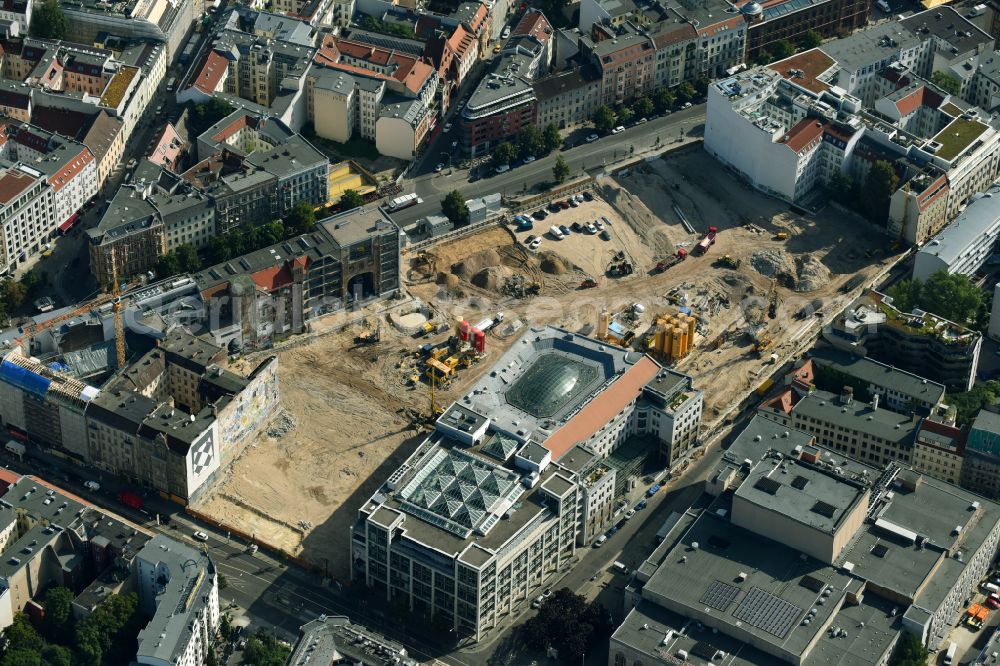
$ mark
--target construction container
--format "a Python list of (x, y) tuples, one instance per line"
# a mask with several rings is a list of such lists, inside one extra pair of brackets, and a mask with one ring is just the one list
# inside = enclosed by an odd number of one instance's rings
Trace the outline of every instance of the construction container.
[(471, 327), (468, 321), (463, 318), (459, 323), (459, 327), (458, 334), (461, 341), (465, 342), (469, 341), (469, 338)]
[(485, 333), (481, 330), (477, 328), (472, 329), (473, 339), (473, 349), (480, 354), (484, 353), (485, 349)]

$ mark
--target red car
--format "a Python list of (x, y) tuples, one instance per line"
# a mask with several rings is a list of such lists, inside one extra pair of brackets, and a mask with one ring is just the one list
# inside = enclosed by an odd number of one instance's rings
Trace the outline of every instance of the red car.
[(1000, 608), (1000, 599), (998, 599), (996, 595), (992, 594), (986, 599), (986, 605), (993, 609)]
[(561, 208), (565, 210), (570, 208), (570, 204), (565, 200), (557, 202), (561, 207)]

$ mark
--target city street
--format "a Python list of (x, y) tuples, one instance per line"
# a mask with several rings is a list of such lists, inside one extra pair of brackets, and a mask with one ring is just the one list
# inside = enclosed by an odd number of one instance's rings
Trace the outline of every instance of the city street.
[(583, 142), (570, 149), (556, 151), (531, 163), (514, 168), (503, 174), (495, 175), (469, 183), (469, 171), (456, 168), (422, 175), (413, 180), (411, 185), (404, 186), (404, 194), (414, 190), (424, 202), (394, 214), (393, 219), (404, 228), (429, 215), (440, 214), (440, 200), (449, 192), (457, 189), (467, 198), (498, 192), (511, 196), (528, 190), (538, 183), (552, 180), (552, 168), (560, 155), (568, 163), (573, 178), (586, 173), (598, 173), (633, 154), (640, 154), (658, 147), (665, 149), (686, 137), (700, 136), (705, 116), (705, 105), (697, 105), (628, 128), (622, 133), (603, 137), (591, 143), (586, 143), (582, 138), (592, 130), (580, 130), (574, 133), (574, 140)]

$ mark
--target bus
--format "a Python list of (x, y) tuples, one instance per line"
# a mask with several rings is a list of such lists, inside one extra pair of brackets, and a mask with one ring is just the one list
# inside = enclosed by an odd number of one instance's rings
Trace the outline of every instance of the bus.
[(411, 193), (413, 194), (404, 195), (394, 198), (388, 203), (386, 207), (390, 212), (395, 212), (422, 203), (422, 199), (418, 197), (416, 193)]

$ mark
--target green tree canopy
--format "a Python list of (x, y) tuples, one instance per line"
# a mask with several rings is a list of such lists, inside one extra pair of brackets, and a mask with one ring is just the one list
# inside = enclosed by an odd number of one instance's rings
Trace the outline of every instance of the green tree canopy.
[(890, 666), (925, 666), (928, 662), (929, 652), (915, 635), (907, 632), (899, 641), (889, 662)]
[(634, 116), (634, 113), (632, 109), (626, 106), (621, 106), (616, 112), (618, 124), (627, 124), (631, 121)]
[(921, 299), (922, 284), (917, 280), (903, 279), (890, 286), (886, 291), (886, 295), (893, 299), (893, 305), (902, 312), (910, 313), (920, 303)]
[(545, 128), (543, 132), (543, 141), (544, 153), (547, 154), (559, 148), (562, 143), (562, 138), (558, 128), (554, 123), (549, 123)]
[(974, 318), (984, 299), (984, 293), (963, 274), (951, 274), (943, 269), (931, 274), (920, 290), (919, 306), (923, 309), (960, 324), (967, 324)]
[(676, 100), (675, 96), (671, 90), (665, 86), (656, 90), (653, 97), (654, 105), (657, 111), (661, 113), (672, 108)]
[(782, 60), (795, 54), (795, 47), (788, 39), (780, 39), (773, 43), (770, 48), (769, 51), (775, 60)]
[(65, 640), (65, 636), (72, 635), (75, 623), (72, 607), (74, 596), (68, 588), (57, 586), (49, 589), (45, 596), (43, 605), (45, 610), (44, 620), (42, 624), (42, 629), (46, 638), (51, 642), (57, 642)]
[(570, 168), (562, 156), (559, 156), (552, 168), (553, 177), (557, 184), (565, 181), (570, 174)]
[(948, 393), (948, 402), (955, 411), (956, 424), (961, 427), (970, 424), (983, 408), (996, 404), (1000, 397), (1000, 382), (993, 380), (983, 382), (978, 382), (968, 391), (960, 393)]
[(611, 627), (610, 617), (606, 608), (596, 601), (588, 603), (584, 597), (573, 592), (567, 588), (561, 588), (545, 600), (536, 615), (524, 623), (522, 630), (526, 641), (532, 648), (541, 650), (551, 646), (558, 650), (560, 661), (569, 664), (579, 664), (583, 655), (596, 648), (599, 642), (610, 633)]
[(933, 71), (930, 81), (946, 92), (957, 97), (961, 92), (961, 82), (943, 70)]
[(859, 203), (861, 210), (867, 219), (875, 224), (884, 225), (888, 217), (891, 197), (898, 187), (899, 179), (890, 163), (879, 159), (870, 169), (861, 188)]
[(592, 118), (595, 128), (601, 133), (609, 133), (615, 126), (617, 121), (617, 117), (612, 109), (606, 105), (602, 105), (596, 109)]
[(682, 104), (693, 101), (697, 95), (697, 91), (693, 85), (688, 82), (684, 82), (675, 89), (676, 104)]
[(508, 165), (514, 161), (517, 157), (518, 152), (514, 145), (509, 142), (503, 142), (497, 146), (494, 152), (494, 162), (498, 165)]
[(545, 142), (542, 132), (536, 125), (529, 125), (522, 130), (518, 140), (518, 151), (521, 159), (531, 156), (538, 156), (543, 154)]
[(51, 39), (65, 39), (69, 28), (69, 22), (56, 0), (44, 0), (40, 2), (36, 2), (31, 17), (30, 34), (35, 37)]
[(458, 227), (469, 223), (469, 210), (463, 196), (457, 190), (453, 190), (446, 195), (442, 202), (442, 211), (449, 220)]
[(339, 203), (340, 209), (343, 211), (350, 210), (362, 206), (364, 202), (363, 197), (356, 191), (352, 189), (347, 189), (342, 194)]
[(820, 46), (822, 44), (823, 38), (821, 34), (815, 30), (811, 29), (804, 32), (799, 41), (802, 49), (807, 50)]
[(654, 110), (654, 105), (652, 100), (646, 96), (641, 96), (635, 103), (633, 107), (635, 114), (641, 117), (649, 116)]
[(232, 113), (236, 109), (223, 100), (216, 97), (203, 104), (195, 104), (188, 116), (188, 124), (194, 135), (198, 135), (202, 133), (215, 123)]
[(284, 226), (285, 230), (291, 235), (296, 235), (312, 232), (316, 221), (315, 211), (312, 206), (306, 202), (300, 202), (291, 210), (286, 219)]
[(256, 635), (249, 637), (243, 650), (243, 663), (249, 666), (284, 666), (290, 655), (290, 650), (279, 642), (272, 636), (263, 631), (259, 631)]

